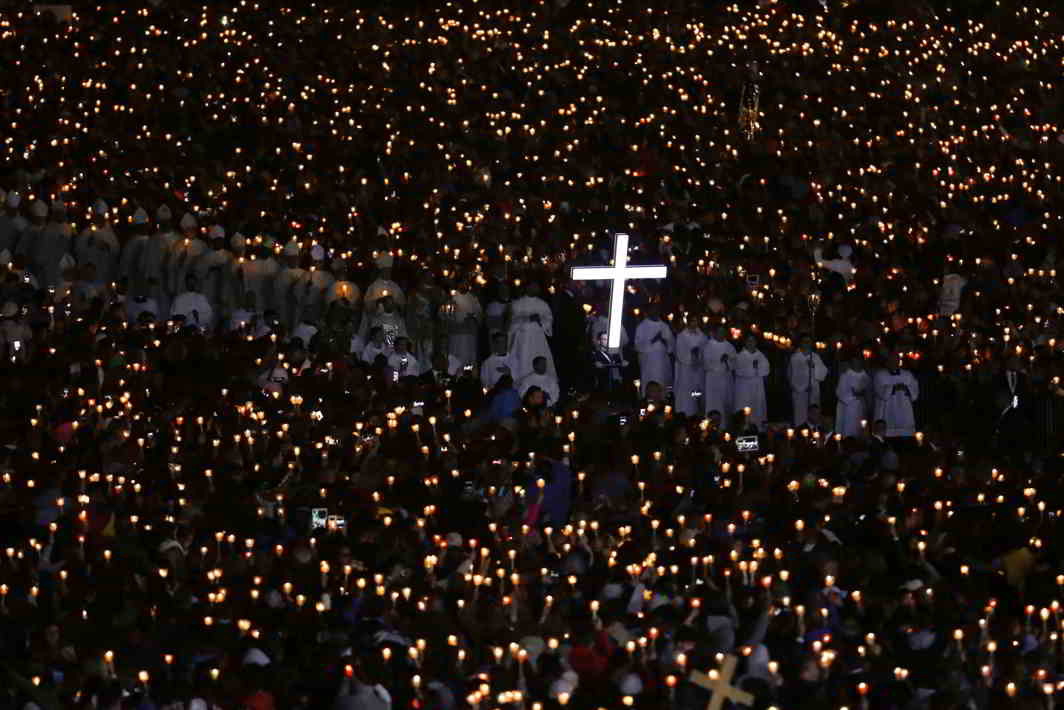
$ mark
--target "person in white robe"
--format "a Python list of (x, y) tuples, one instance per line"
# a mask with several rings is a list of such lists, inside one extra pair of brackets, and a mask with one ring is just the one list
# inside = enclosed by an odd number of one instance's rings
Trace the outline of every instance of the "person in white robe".
[(650, 304), (647, 308), (647, 316), (637, 326), (635, 334), (635, 348), (637, 352), (640, 369), (641, 395), (646, 396), (647, 386), (652, 382), (657, 382), (665, 391), (672, 383), (673, 367), (671, 357), (674, 351), (675, 337), (667, 323), (660, 319), (656, 304)]
[(273, 303), (282, 323), (290, 330), (299, 322), (305, 302), (312, 287), (310, 272), (300, 266), (301, 247), (299, 241), (293, 238), (285, 245), (282, 254), (284, 265), (273, 279)]
[(675, 352), (676, 356), (674, 383), (674, 398), (676, 411), (691, 417), (701, 414), (701, 403), (705, 381), (705, 372), (702, 359), (703, 348), (708, 341), (696, 317), (692, 316), (687, 319), (687, 325), (676, 338)]
[(406, 297), (404, 292), (392, 278), (392, 270), (394, 263), (394, 257), (388, 253), (378, 254), (375, 262), (378, 272), (378, 276), (366, 290), (364, 298), (364, 305), (367, 311), (374, 308), (378, 300), (385, 296), (389, 296), (401, 311), (406, 305)]
[(319, 322), (324, 316), (327, 304), (326, 295), (336, 281), (336, 276), (325, 267), (326, 252), (323, 246), (319, 244), (313, 244), (309, 251), (311, 262), (309, 269), (309, 279), (310, 287), (306, 295), (303, 305), (303, 319)]
[(488, 303), (484, 310), (485, 318), (485, 324), (489, 332), (493, 333), (497, 331), (501, 331), (505, 332), (508, 330), (511, 295), (507, 284), (503, 283), (499, 285), (495, 298)]
[(876, 402), (875, 411), (875, 420), (883, 420), (886, 424), (885, 437), (913, 437), (916, 431), (913, 403), (918, 399), (919, 389), (917, 381), (910, 371), (895, 364), (893, 368), (878, 371), (874, 378), (874, 386)]
[(464, 364), (477, 364), (479, 360), (478, 346), (479, 326), (484, 317), (480, 302), (469, 290), (468, 283), (462, 282), (451, 295), (451, 300), (440, 308), (440, 316), (447, 334), (447, 352)]
[(396, 308), (394, 301), (390, 296), (385, 296), (378, 299), (374, 310), (366, 315), (365, 321), (367, 328), (367, 333), (375, 327), (380, 327), (383, 333), (385, 341), (390, 349), (394, 347), (395, 340), (399, 337), (408, 337), (405, 320)]
[(726, 338), (725, 326), (717, 324), (712, 330), (711, 336), (703, 346), (702, 362), (705, 373), (703, 396), (704, 411), (707, 416), (714, 411), (719, 413), (722, 424), (726, 426), (733, 411), (734, 369), (736, 354), (736, 349)]
[(211, 248), (207, 250), (194, 262), (189, 270), (201, 285), (201, 291), (208, 299), (219, 313), (221, 321), (229, 310), (227, 294), (225, 292), (228, 285), (227, 279), (234, 254), (226, 249), (225, 230), (219, 225), (213, 225), (208, 232), (211, 242)]
[(194, 326), (205, 332), (210, 331), (213, 324), (214, 314), (213, 308), (208, 300), (198, 289), (198, 284), (194, 275), (190, 275), (186, 278), (187, 290), (177, 296), (172, 303), (170, 317), (175, 318), (179, 316), (184, 317), (185, 326)]
[(361, 302), (362, 297), (360, 288), (348, 279), (348, 273), (347, 262), (337, 257), (331, 264), (331, 270), (334, 280), (329, 286), (324, 297), (326, 307), (330, 306), (337, 301), (345, 301), (349, 307), (356, 308)]
[(836, 386), (837, 405), (834, 431), (844, 437), (860, 437), (864, 435), (869, 417), (869, 399), (871, 384), (871, 379), (865, 368), (863, 359), (859, 353), (848, 360)]
[(541, 356), (535, 358), (533, 362), (533, 371), (519, 379), (516, 384), (519, 395), (523, 398), (529, 389), (534, 386), (542, 389), (546, 397), (546, 404), (549, 409), (558, 403), (560, 394), (560, 387), (556, 375), (548, 372), (546, 358)]
[(512, 375), (514, 369), (511, 356), (507, 349), (507, 339), (505, 333), (497, 332), (492, 335), (492, 354), (481, 363), (480, 376), (482, 387), (486, 390), (492, 389), (503, 375)]
[(166, 286), (166, 268), (173, 245), (179, 237), (173, 227), (171, 210), (165, 205), (161, 205), (156, 211), (157, 231), (149, 239), (145, 247), (140, 268), (143, 274), (143, 280), (148, 286), (147, 294), (155, 300), (163, 313), (169, 311), (170, 298)]
[(51, 206), (50, 218), (39, 236), (39, 243), (36, 249), (36, 272), (43, 287), (55, 287), (61, 279), (59, 263), (63, 255), (70, 252), (73, 229), (69, 220), (66, 205), (60, 200), (54, 200)]
[(789, 362), (788, 374), (792, 403), (792, 423), (797, 427), (807, 423), (809, 406), (815, 405), (819, 407), (821, 396), (820, 390), (822, 381), (827, 377), (828, 371), (819, 354), (814, 351), (812, 338), (807, 335), (800, 339), (799, 349), (791, 355)]
[(747, 423), (759, 429), (767, 418), (767, 405), (764, 382), (766, 377), (770, 374), (770, 364), (765, 355), (758, 350), (756, 338), (748, 334), (743, 349), (735, 355), (734, 412), (749, 409)]
[(175, 295), (180, 292), (183, 287), (195, 261), (207, 250), (207, 245), (199, 236), (198, 222), (187, 212), (182, 218), (179, 224), (181, 233), (178, 239), (172, 244), (166, 266), (165, 279), (165, 284), (170, 294)]
[(256, 247), (253, 257), (239, 266), (243, 274), (244, 291), (254, 293), (255, 297), (255, 303), (264, 316), (268, 311), (275, 310), (272, 287), (275, 275), (279, 272), (280, 266), (275, 257), (273, 250), (264, 242)]
[(20, 214), (21, 196), (17, 191), (10, 191), (3, 200), (4, 213), (0, 215), (0, 250), (13, 251), (21, 234), (29, 225), (28, 220)]
[(392, 348), (385, 338), (384, 330), (379, 326), (370, 327), (369, 334), (369, 339), (360, 354), (361, 360), (369, 365), (373, 365), (377, 357), (383, 355), (386, 359), (392, 354)]
[(96, 280), (101, 283), (110, 283), (115, 277), (120, 249), (118, 240), (108, 220), (109, 206), (100, 199), (93, 205), (93, 220), (91, 225), (81, 232), (74, 243), (74, 256), (81, 265), (92, 263), (95, 267)]
[(15, 255), (22, 256), (24, 260), (26, 268), (36, 274), (41, 273), (38, 264), (38, 252), (42, 243), (42, 237), (47, 225), (48, 207), (42, 200), (36, 200), (29, 207), (29, 222), (27, 226), (20, 234), (18, 242), (14, 251)]
[(118, 276), (126, 281), (130, 293), (146, 293), (147, 287), (146, 275), (143, 269), (144, 256), (150, 237), (150, 222), (148, 212), (139, 206), (134, 213), (133, 220), (132, 235), (123, 247), (120, 256), (118, 270)]
[(528, 285), (526, 294), (511, 304), (511, 321), (509, 339), (509, 350), (515, 370), (513, 374), (515, 382), (533, 372), (533, 363), (536, 357), (544, 357), (547, 363), (546, 372), (556, 377), (555, 363), (549, 345), (548, 338), (552, 335), (553, 315), (549, 305), (539, 297), (539, 286), (533, 283)]

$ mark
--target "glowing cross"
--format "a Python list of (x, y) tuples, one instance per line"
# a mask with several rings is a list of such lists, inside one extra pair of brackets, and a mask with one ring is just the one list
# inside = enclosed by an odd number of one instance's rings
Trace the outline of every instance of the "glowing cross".
[(629, 234), (616, 233), (614, 237), (614, 264), (610, 267), (572, 267), (570, 277), (574, 280), (608, 280), (612, 281), (608, 322), (608, 348), (619, 348), (622, 323), (625, 282), (630, 279), (661, 279), (666, 277), (667, 267), (663, 265), (647, 266), (627, 266)]
[(692, 671), (690, 678), (692, 682), (712, 692), (707, 710), (721, 710), (723, 704), (726, 699), (738, 704), (749, 706), (754, 703), (754, 696), (729, 684), (734, 673), (738, 660), (734, 655), (726, 655), (721, 670), (711, 670), (708, 675), (697, 671)]

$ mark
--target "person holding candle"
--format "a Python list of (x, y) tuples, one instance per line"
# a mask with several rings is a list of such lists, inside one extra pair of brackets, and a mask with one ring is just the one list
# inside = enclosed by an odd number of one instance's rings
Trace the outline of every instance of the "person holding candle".
[(767, 417), (767, 402), (765, 392), (765, 379), (770, 374), (771, 368), (768, 360), (758, 348), (755, 335), (748, 335), (745, 340), (744, 347), (735, 357), (734, 376), (734, 405), (736, 410), (749, 410), (746, 420), (749, 425), (755, 429), (760, 427)]

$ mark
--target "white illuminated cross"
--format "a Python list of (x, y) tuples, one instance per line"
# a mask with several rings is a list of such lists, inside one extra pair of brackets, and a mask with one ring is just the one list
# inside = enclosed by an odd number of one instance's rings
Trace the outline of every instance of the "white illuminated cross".
[(625, 282), (630, 279), (661, 279), (666, 277), (667, 267), (663, 265), (643, 266), (627, 266), (629, 234), (617, 233), (614, 237), (614, 264), (609, 267), (572, 267), (570, 277), (574, 280), (611, 280), (611, 293), (608, 320), (608, 348), (619, 348), (622, 323)]

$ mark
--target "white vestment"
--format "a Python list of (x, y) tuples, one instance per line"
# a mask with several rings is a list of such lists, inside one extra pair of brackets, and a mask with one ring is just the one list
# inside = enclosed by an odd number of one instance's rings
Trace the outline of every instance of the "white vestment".
[(801, 351), (797, 351), (790, 357), (788, 377), (791, 389), (792, 403), (792, 421), (795, 426), (799, 426), (808, 422), (808, 410), (811, 405), (820, 405), (820, 383), (827, 377), (827, 369), (819, 355), (815, 352), (805, 353)]
[(913, 403), (918, 398), (919, 390), (915, 377), (907, 370), (902, 369), (893, 374), (887, 370), (877, 372), (874, 379), (874, 385), (876, 401), (875, 412), (875, 419), (886, 421), (886, 437), (912, 437), (916, 431)]
[(700, 414), (701, 400), (693, 396), (693, 392), (703, 392), (705, 381), (705, 373), (702, 360), (702, 351), (707, 339), (706, 335), (698, 330), (685, 329), (677, 336), (675, 345), (676, 355), (674, 387), (675, 410), (690, 417)]
[(544, 329), (541, 325), (529, 320), (515, 322), (510, 331), (509, 351), (512, 356), (512, 362), (514, 366), (513, 375), (515, 382), (520, 380), (524, 376), (533, 372), (533, 362), (536, 357), (543, 356), (547, 361), (547, 373), (552, 375), (556, 372), (553, 358)]
[(747, 422), (759, 427), (765, 420), (767, 416), (767, 405), (764, 384), (764, 378), (768, 376), (770, 369), (769, 360), (758, 350), (751, 352), (744, 348), (735, 356), (734, 409), (738, 411), (748, 407), (751, 411)]
[[(672, 384), (672, 365), (669, 357), (673, 352), (675, 340), (673, 333), (667, 324), (661, 320), (644, 319), (637, 327), (635, 335), (635, 347), (639, 357), (641, 388), (641, 395), (645, 395), (649, 382), (656, 382), (664, 389)], [(660, 340), (654, 339), (660, 334)]]
[(464, 364), (475, 364), (479, 363), (478, 350), (478, 326), (483, 316), (482, 308), (477, 298), (470, 293), (456, 293), (453, 298), (453, 310), (440, 312), (447, 331), (447, 344), (448, 354), (453, 356)]
[(867, 372), (847, 369), (840, 376), (836, 388), (837, 404), (834, 431), (844, 437), (858, 437), (863, 435), (865, 431), (861, 424), (862, 420), (867, 421), (869, 414), (868, 402), (869, 398), (870, 378)]
[(713, 411), (720, 412), (722, 423), (725, 427), (733, 411), (734, 383), (733, 373), (736, 355), (735, 347), (726, 340), (718, 340), (711, 338), (704, 343), (702, 360), (705, 373), (705, 380), (703, 392), (704, 411), (706, 415)]

